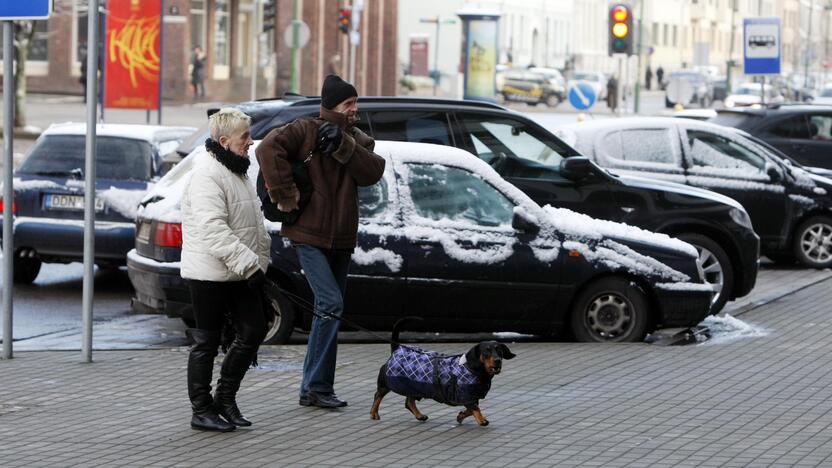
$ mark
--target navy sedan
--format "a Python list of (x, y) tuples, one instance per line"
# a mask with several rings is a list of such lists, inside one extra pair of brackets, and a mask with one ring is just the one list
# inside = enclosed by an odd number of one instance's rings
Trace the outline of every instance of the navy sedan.
[[(15, 173), (13, 209), (14, 215), (14, 282), (28, 284), (35, 280), (43, 263), (65, 263), (82, 260), (83, 252), (86, 124), (67, 123), (52, 125), (43, 133)], [(135, 237), (135, 216), (138, 203), (160, 175), (161, 155), (171, 150), (196, 129), (187, 127), (169, 127), (142, 125), (99, 124), (97, 128), (95, 226), (95, 262), (99, 267), (112, 268), (125, 264), (127, 252), (132, 248)]]

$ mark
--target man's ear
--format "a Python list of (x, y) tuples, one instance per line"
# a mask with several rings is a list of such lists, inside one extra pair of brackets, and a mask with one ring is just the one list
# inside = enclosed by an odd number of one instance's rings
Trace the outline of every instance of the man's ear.
[(477, 344), (470, 349), (465, 355), (466, 363), (472, 369), (480, 369), (484, 366), (480, 360), (481, 354), (479, 344)]
[(497, 346), (503, 359), (509, 360), (514, 358), (516, 355), (510, 351), (510, 350), (507, 345), (500, 343)]

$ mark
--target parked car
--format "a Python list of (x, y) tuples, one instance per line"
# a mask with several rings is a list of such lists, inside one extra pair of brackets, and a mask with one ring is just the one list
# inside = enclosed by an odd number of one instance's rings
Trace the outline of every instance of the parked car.
[[(758, 107), (783, 104), (785, 99), (772, 85), (759, 83), (747, 82), (741, 84), (729, 95), (725, 98), (724, 102), (725, 108), (746, 107), (753, 106)], [(766, 96), (763, 102), (763, 92)]]
[(512, 101), (525, 102), (530, 105), (535, 105), (542, 103), (553, 108), (560, 104), (565, 98), (565, 89), (562, 76), (555, 70), (545, 72), (531, 69), (516, 69), (505, 73), (502, 86), (499, 90), (500, 95), (504, 101)]
[(821, 91), (818, 97), (815, 98), (812, 102), (812, 104), (825, 105), (832, 105), (832, 85), (826, 85)]
[(607, 83), (608, 79), (602, 72), (582, 71), (575, 71), (572, 77), (567, 84), (567, 90), (577, 82), (582, 81), (587, 83), (594, 89), (596, 96), (596, 103), (605, 100), (607, 95)]
[(630, 118), (571, 125), (560, 130), (572, 133), (577, 148), (600, 165), (618, 173), (635, 174), (682, 183), (719, 192), (736, 200), (746, 209), (756, 232), (760, 236), (763, 254), (776, 261), (787, 262), (798, 261), (807, 267), (824, 268), (832, 266), (832, 219), (829, 214), (832, 207), (832, 180), (812, 174), (795, 165), (788, 164), (767, 148), (751, 140), (745, 132), (709, 123), (685, 119), (661, 118)]
[[(15, 173), (13, 209), (14, 213), (14, 283), (30, 284), (35, 280), (43, 263), (67, 263), (83, 259), (86, 124), (67, 123), (51, 125), (39, 138)], [(187, 127), (169, 127), (142, 125), (98, 124), (97, 128), (95, 256), (94, 260), (99, 267), (110, 268), (124, 265), (127, 253), (133, 246), (135, 234), (135, 214), (137, 206), (152, 181), (158, 178), (162, 155), (176, 147), (185, 136), (197, 129)]]
[[(708, 275), (716, 292), (712, 312), (717, 313), (728, 300), (748, 295), (755, 283), (758, 269), (759, 241), (743, 208), (737, 202), (718, 194), (677, 184), (627, 176), (613, 177), (602, 170), (587, 179), (560, 170), (564, 160), (581, 155), (556, 136), (526, 116), (489, 103), (470, 101), (384, 97), (359, 98), (360, 117), (359, 128), (378, 139), (434, 143), (465, 149), (492, 165), (501, 176), (523, 191), (539, 204), (566, 208), (597, 218), (626, 223), (648, 230), (672, 235), (691, 243), (702, 252), (701, 262), (708, 264), (717, 261), (709, 249), (716, 243), (727, 253), (733, 274), (733, 287), (723, 287), (723, 275)], [(254, 139), (262, 139), (269, 130), (298, 118), (316, 116), (319, 112), (319, 98), (292, 97), (287, 100), (263, 101), (241, 104), (239, 108), (253, 117), (252, 134)], [(207, 138), (207, 126), (203, 132)]]
[(721, 111), (710, 122), (743, 130), (769, 143), (805, 166), (832, 169), (832, 106), (826, 105), (784, 105), (761, 109), (736, 109)]
[(708, 107), (713, 103), (714, 99), (713, 83), (707, 74), (700, 70), (688, 69), (672, 71), (667, 78), (668, 85), (665, 89), (665, 106), (669, 108), (673, 107), (676, 103), (668, 93), (672, 88), (671, 84), (675, 81), (688, 83), (692, 89), (691, 97), (688, 103), (692, 104), (696, 104), (703, 108)]
[[(622, 224), (596, 220), (565, 209), (541, 207), (501, 177), (484, 162), (464, 151), (446, 146), (377, 141), (376, 152), (388, 160), (382, 182), (359, 190), (360, 220), (358, 244), (353, 255), (346, 298), (346, 316), (368, 329), (389, 330), (400, 317), (416, 315), (427, 319), (421, 324), (430, 331), (507, 331), (551, 335), (568, 328), (579, 341), (639, 341), (656, 326), (681, 327), (696, 325), (708, 314), (713, 289), (703, 282), (695, 248), (681, 241)], [(201, 147), (160, 181), (138, 211), (136, 247), (128, 256), (128, 271), (136, 292), (136, 300), (156, 312), (162, 303), (166, 312), (177, 310), (185, 319), (190, 317), (186, 284), (179, 276), (180, 235), (173, 243), (167, 226), (180, 224), (179, 200), (189, 175), (200, 158), (212, 157)], [(292, 305), (285, 292), (311, 301), (311, 292), (290, 243), (279, 235), (279, 224), (268, 222), (273, 238), (267, 295), (274, 315), (266, 342), (285, 342), (295, 326), (308, 330), (311, 317)], [(588, 161), (575, 159), (569, 169), (587, 175), (594, 169)], [(249, 179), (254, 180), (258, 170), (252, 147)]]

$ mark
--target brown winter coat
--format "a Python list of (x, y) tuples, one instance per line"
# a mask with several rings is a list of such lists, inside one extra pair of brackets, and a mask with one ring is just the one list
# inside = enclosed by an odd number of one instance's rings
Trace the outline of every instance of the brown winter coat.
[[(358, 203), (357, 186), (370, 186), (381, 179), (385, 166), (385, 160), (373, 152), (374, 140), (355, 127), (346, 128), (346, 118), (341, 114), (322, 108), (320, 118), (298, 120), (270, 132), (256, 149), (256, 157), (261, 168), (270, 199), (275, 203), (291, 204), (299, 190), (292, 179), (290, 161), (301, 161), (310, 156), (307, 166), (312, 185), (312, 196), (296, 222), (281, 228), (281, 234), (294, 242), (327, 249), (355, 249), (358, 225)], [(315, 151), (318, 127), (324, 119), (337, 124), (343, 129), (341, 145), (330, 157)]]

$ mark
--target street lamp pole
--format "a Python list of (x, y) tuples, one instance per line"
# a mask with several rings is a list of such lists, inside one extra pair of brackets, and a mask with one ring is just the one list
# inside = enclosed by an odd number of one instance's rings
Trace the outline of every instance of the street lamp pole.
[(642, 26), (643, 24), (642, 19), (644, 15), (644, 0), (641, 0), (639, 7), (638, 29), (637, 36), (637, 74), (635, 82), (634, 101), (634, 113), (638, 114), (640, 110), (640, 96), (642, 72)]

